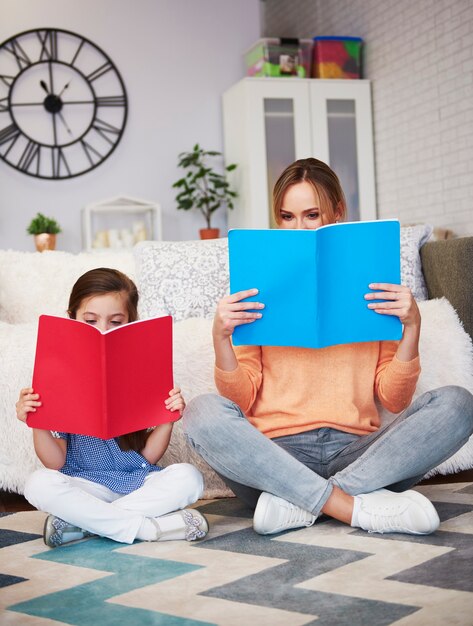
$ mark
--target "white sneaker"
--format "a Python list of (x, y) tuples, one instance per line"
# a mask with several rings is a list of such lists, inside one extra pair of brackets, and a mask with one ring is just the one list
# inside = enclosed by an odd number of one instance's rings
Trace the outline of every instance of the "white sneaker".
[(295, 528), (308, 527), (314, 524), (316, 517), (311, 513), (281, 498), (271, 494), (264, 492), (259, 497), (255, 510), (253, 520), (253, 528), (259, 534), (265, 535), (272, 534)]
[(359, 508), (357, 512), (357, 519), (352, 520), (352, 526), (356, 526), (373, 533), (390, 533), (427, 534), (433, 533), (439, 526), (440, 522), (437, 512), (431, 502), (424, 496), (418, 492), (413, 490), (397, 493), (382, 489), (373, 492), (356, 496), (359, 500)]
[(204, 515), (194, 509), (183, 509), (178, 511), (155, 518), (148, 518), (155, 526), (157, 530), (157, 535), (155, 541), (182, 540), (193, 541), (201, 539), (207, 535), (209, 528), (207, 520)]

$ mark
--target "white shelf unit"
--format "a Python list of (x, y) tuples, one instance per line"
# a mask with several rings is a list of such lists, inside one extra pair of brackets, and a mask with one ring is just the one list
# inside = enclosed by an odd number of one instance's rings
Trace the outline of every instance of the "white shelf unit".
[(88, 251), (93, 250), (105, 250), (130, 248), (139, 241), (146, 240), (162, 240), (162, 222), (160, 204), (127, 196), (116, 196), (116, 197), (87, 205), (82, 210), (83, 248)]
[(296, 159), (315, 157), (329, 164), (339, 177), (347, 199), (349, 221), (377, 219), (371, 100), (371, 86), (368, 80), (305, 79), (290, 78), (247, 78), (241, 80), (223, 94), (224, 150), (225, 162), (239, 164), (229, 179), (239, 194), (234, 209), (228, 212), (228, 228), (267, 228), (273, 226), (271, 215), (271, 196), (274, 183), (285, 168)]

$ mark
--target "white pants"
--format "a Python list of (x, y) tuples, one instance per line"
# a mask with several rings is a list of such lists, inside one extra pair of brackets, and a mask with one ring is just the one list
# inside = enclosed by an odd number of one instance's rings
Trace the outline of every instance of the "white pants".
[(158, 517), (185, 507), (197, 501), (203, 494), (203, 477), (195, 467), (186, 463), (182, 463), (169, 466), (158, 472), (152, 472), (146, 478), (142, 487), (126, 495), (116, 493), (100, 484), (80, 478), (67, 476), (56, 470), (42, 469), (35, 471), (28, 479), (25, 486), (24, 496), (36, 508), (59, 517), (72, 524), (92, 533), (125, 543), (132, 544), (145, 517)]

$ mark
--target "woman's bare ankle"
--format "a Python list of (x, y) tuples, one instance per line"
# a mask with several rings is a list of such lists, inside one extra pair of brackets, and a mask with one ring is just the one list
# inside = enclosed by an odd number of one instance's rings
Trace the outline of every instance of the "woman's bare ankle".
[(343, 491), (335, 485), (332, 492), (322, 509), (323, 513), (340, 521), (350, 525), (352, 518), (354, 502), (354, 498)]

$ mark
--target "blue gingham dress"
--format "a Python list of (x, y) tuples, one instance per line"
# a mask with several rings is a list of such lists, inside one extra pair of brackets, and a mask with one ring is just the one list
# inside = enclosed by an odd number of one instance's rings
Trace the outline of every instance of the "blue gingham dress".
[(52, 432), (53, 436), (67, 440), (66, 462), (60, 471), (65, 474), (74, 477), (78, 477), (104, 485), (115, 493), (128, 494), (142, 486), (147, 475), (151, 472), (160, 471), (161, 467), (150, 463), (140, 454), (134, 450), (122, 451), (118, 443), (118, 438), (104, 440), (91, 436)]

